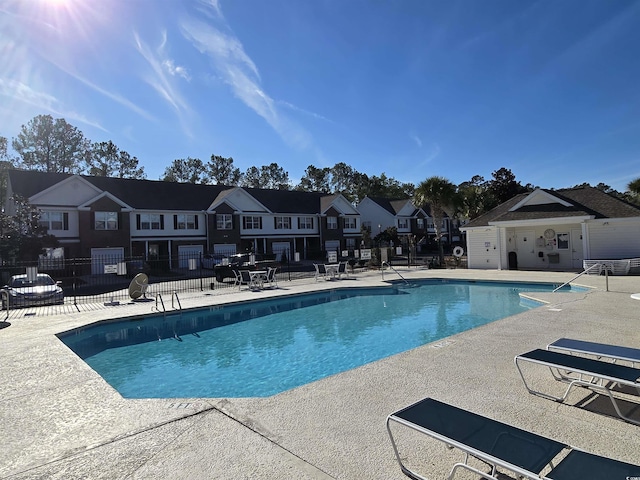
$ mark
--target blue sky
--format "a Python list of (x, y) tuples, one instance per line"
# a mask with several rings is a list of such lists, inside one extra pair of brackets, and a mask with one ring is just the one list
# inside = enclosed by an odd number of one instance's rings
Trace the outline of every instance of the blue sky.
[(480, 174), (487, 179), (500, 167), (510, 168), (519, 181), (551, 189), (603, 182), (622, 192), (640, 172), (640, 3), (634, 0), (437, 0), (0, 0), (0, 135), (12, 139), (30, 119), (42, 113), (64, 118), (93, 141), (111, 141), (140, 160), (149, 179), (158, 179), (174, 159), (195, 157), (207, 162), (212, 154), (233, 158), (240, 170), (277, 162), (297, 184), (307, 166), (330, 167), (341, 161), (368, 175), (384, 174), (403, 182), (418, 182), (437, 174), (457, 184)]

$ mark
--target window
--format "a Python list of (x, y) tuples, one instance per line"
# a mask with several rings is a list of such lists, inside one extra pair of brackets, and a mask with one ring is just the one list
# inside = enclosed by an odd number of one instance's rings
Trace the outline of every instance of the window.
[(161, 230), (164, 228), (163, 215), (159, 214), (139, 214), (138, 217), (138, 224), (137, 226), (139, 230)]
[(194, 230), (198, 229), (198, 219), (197, 215), (193, 214), (178, 214), (174, 216), (174, 230)]
[(346, 241), (346, 246), (347, 250), (354, 250), (356, 246), (356, 239), (354, 238), (347, 238)]
[(398, 228), (401, 229), (407, 229), (408, 227), (408, 219), (404, 218), (399, 218), (397, 222), (398, 224)]
[(560, 250), (568, 250), (569, 248), (569, 234), (567, 233), (558, 233), (557, 236), (557, 249)]
[(357, 218), (355, 217), (345, 217), (344, 220), (344, 228), (347, 229), (356, 229), (357, 227)]
[(298, 228), (302, 230), (309, 230), (313, 229), (313, 217), (301, 217), (299, 218), (298, 219)]
[(51, 212), (41, 212), (39, 220), (39, 225), (49, 230), (68, 230), (68, 213), (62, 212)]
[(261, 229), (261, 221), (261, 217), (257, 216), (243, 216), (243, 228), (248, 230), (253, 229)]
[(370, 234), (372, 231), (372, 226), (371, 221), (364, 221), (362, 224), (363, 228), (367, 230)]
[(230, 214), (216, 214), (216, 225), (218, 230), (232, 230), (233, 226), (232, 215)]
[(424, 219), (420, 218), (418, 218), (417, 221), (417, 228), (421, 230), (424, 229)]
[(279, 216), (275, 218), (275, 229), (290, 229), (291, 227), (291, 217), (287, 217)]
[(330, 229), (337, 229), (338, 227), (337, 217), (332, 216), (328, 216), (327, 219), (327, 228)]
[(117, 212), (100, 212), (98, 210), (95, 214), (95, 221), (94, 225), (96, 230), (118, 230), (118, 216)]

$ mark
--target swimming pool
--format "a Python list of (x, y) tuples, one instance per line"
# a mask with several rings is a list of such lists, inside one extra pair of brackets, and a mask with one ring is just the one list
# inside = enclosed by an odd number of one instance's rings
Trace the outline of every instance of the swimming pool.
[(97, 372), (125, 398), (224, 397), (259, 397), (268, 396), (426, 344), (535, 307), (539, 303), (520, 299), (520, 292), (551, 291), (555, 285), (546, 284), (449, 281), (425, 281), (407, 286), (401, 284), (376, 288), (349, 288), (206, 308), (172, 314), (148, 316), (98, 323), (60, 334), (59, 338)]

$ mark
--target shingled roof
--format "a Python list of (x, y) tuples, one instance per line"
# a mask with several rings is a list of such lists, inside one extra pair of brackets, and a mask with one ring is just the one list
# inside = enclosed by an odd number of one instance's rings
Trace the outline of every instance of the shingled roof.
[[(512, 209), (533, 193), (520, 194), (466, 224), (465, 228), (488, 226), (491, 223), (500, 222), (538, 220), (588, 216), (594, 218), (619, 218), (640, 217), (640, 207), (631, 204), (593, 187), (579, 187), (570, 189), (550, 190), (541, 190), (558, 199), (557, 202), (524, 205), (512, 211)], [(561, 201), (568, 202), (568, 206), (562, 204)]]
[[(144, 180), (112, 178), (78, 175), (102, 191), (108, 192), (135, 209), (152, 210), (205, 211), (219, 195), (234, 188), (222, 185), (210, 185)], [(321, 198), (328, 195), (319, 193), (284, 190), (273, 190), (250, 188), (243, 189), (272, 212), (283, 213), (318, 214), (321, 207)], [(28, 198), (61, 182), (74, 175), (34, 171), (10, 170), (9, 176), (13, 192)]]

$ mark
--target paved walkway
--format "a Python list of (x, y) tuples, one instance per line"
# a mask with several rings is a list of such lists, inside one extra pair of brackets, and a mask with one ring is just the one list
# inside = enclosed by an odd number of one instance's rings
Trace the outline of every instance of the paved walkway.
[[(640, 277), (610, 277), (607, 293), (604, 277), (584, 276), (576, 282), (596, 288), (588, 293), (535, 294), (549, 304), (268, 398), (198, 399), (194, 398), (125, 400), (55, 337), (56, 333), (99, 320), (151, 313), (153, 302), (109, 306), (101, 305), (80, 312), (66, 308), (52, 315), (42, 315), (36, 308), (12, 312), (9, 326), (0, 330), (0, 438), (3, 444), (0, 460), (0, 477), (15, 479), (212, 479), (276, 478), (281, 479), (403, 479), (385, 430), (386, 415), (427, 395), (603, 455), (640, 465), (640, 428), (612, 417), (608, 402), (577, 389), (566, 406), (527, 394), (512, 361), (514, 356), (563, 336), (640, 347), (640, 302), (629, 295), (640, 291)], [(340, 282), (280, 282), (280, 289), (272, 291), (180, 296), (183, 308), (187, 308), (336, 287), (381, 285), (379, 272)], [(404, 270), (400, 272), (407, 278), (443, 277), (451, 278), (565, 282), (573, 273), (454, 270)], [(419, 459), (435, 479), (446, 477), (448, 450), (418, 446), (418, 438), (406, 443), (407, 457)]]

